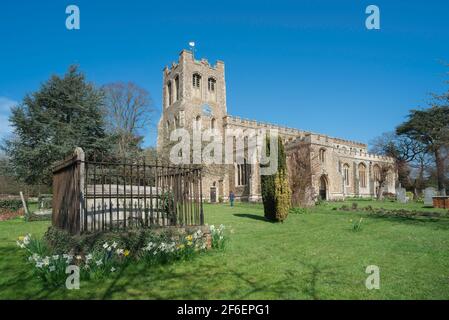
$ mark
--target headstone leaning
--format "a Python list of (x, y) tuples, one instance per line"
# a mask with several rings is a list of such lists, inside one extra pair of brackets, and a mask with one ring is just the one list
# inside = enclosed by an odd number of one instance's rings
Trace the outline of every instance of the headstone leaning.
[(400, 203), (407, 203), (406, 193), (406, 189), (400, 187), (396, 189), (396, 193), (397, 201)]
[(433, 197), (437, 196), (437, 194), (436, 189), (432, 187), (427, 187), (429, 188), (424, 189), (424, 205), (432, 207), (433, 205)]

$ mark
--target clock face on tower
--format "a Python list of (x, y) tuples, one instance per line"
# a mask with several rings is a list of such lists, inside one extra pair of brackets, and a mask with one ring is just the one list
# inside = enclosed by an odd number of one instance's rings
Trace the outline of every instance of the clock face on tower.
[(202, 112), (203, 116), (211, 116), (212, 114), (212, 109), (208, 104), (204, 104), (202, 107)]

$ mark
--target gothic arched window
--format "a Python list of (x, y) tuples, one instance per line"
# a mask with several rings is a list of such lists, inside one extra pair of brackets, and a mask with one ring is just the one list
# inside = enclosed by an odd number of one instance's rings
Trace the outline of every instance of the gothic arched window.
[(244, 159), (244, 163), (242, 164), (237, 164), (236, 180), (238, 186), (244, 186), (248, 184), (249, 176), (249, 172), (250, 168), (246, 161), (246, 159)]
[(320, 161), (323, 163), (325, 162), (325, 156), (326, 150), (324, 149), (320, 149), (319, 154)]
[(359, 166), (359, 176), (360, 186), (361, 188), (365, 188), (367, 184), (366, 175), (366, 166), (362, 163), (360, 163)]
[(175, 97), (176, 101), (178, 101), (180, 97), (179, 84), (179, 78), (178, 74), (175, 78)]
[(193, 87), (199, 89), (201, 84), (201, 75), (197, 73), (194, 73), (192, 79), (192, 83)]
[(349, 186), (350, 181), (349, 180), (349, 166), (348, 164), (344, 164), (343, 169), (344, 181), (346, 186)]
[(373, 176), (375, 181), (378, 182), (379, 182), (381, 178), (380, 175), (380, 169), (378, 165), (377, 164), (373, 166)]
[(211, 126), (210, 124), (211, 129), (215, 129), (216, 122), (215, 118), (212, 118), (211, 121)]
[(195, 129), (200, 130), (201, 130), (201, 116), (198, 115), (195, 120)]
[(168, 105), (171, 105), (173, 101), (172, 98), (172, 86), (170, 80), (167, 84), (167, 88), (168, 100)]
[(214, 92), (215, 90), (216, 84), (216, 80), (213, 78), (209, 78), (208, 81), (208, 90)]

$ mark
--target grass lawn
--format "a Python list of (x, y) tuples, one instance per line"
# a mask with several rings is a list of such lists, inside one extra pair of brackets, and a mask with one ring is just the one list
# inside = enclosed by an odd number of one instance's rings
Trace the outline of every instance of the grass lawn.
[[(238, 204), (233, 209), (226, 205), (205, 205), (206, 221), (211, 224), (224, 224), (234, 230), (226, 250), (203, 254), (191, 261), (149, 268), (142, 264), (131, 265), (107, 280), (81, 282), (81, 289), (77, 291), (44, 288), (38, 279), (33, 278), (30, 266), (26, 265), (24, 253), (17, 248), (15, 242), (18, 236), (29, 232), (37, 236), (41, 236), (49, 225), (48, 221), (26, 223), (21, 220), (0, 222), (0, 299), (246, 299), (449, 299), (449, 218), (423, 218), (373, 217), (364, 212), (351, 212), (332, 210), (333, 207), (340, 207), (343, 202), (321, 205), (304, 214), (291, 214), (284, 224), (275, 224), (264, 221), (262, 205)], [(367, 276), (365, 270), (368, 265), (379, 265), (381, 278), (379, 290), (366, 290), (365, 283)], [(372, 205), (391, 209), (403, 207), (422, 210), (422, 205), (416, 204), (377, 203), (372, 201), (358, 201), (359, 206)], [(349, 220), (358, 218), (365, 217), (361, 232), (353, 232)]]

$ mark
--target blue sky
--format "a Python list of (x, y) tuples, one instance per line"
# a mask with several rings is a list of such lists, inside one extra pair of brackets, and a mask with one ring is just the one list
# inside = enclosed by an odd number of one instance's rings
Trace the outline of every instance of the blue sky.
[[(89, 79), (99, 85), (116, 81), (133, 81), (150, 92), (157, 108), (161, 107), (162, 67), (178, 59), (178, 54), (191, 40), (197, 43), (197, 57), (206, 57), (213, 63), (217, 58), (226, 62), (228, 112), (234, 115), (275, 123), (368, 143), (372, 138), (392, 129), (404, 119), (409, 109), (425, 105), (431, 91), (440, 92), (445, 91), (446, 69), (439, 61), (449, 62), (449, 1), (319, 1), (157, 1), (42, 1), (16, 0), (0, 3), (0, 138), (9, 132), (7, 120), (10, 106), (21, 100), (26, 93), (34, 91), (53, 73), (63, 74), (70, 64), (78, 63)], [(81, 31), (68, 31), (65, 27), (65, 7), (70, 4), (77, 4), (81, 11)], [(372, 3), (380, 7), (381, 14), (381, 30), (375, 31), (365, 29), (365, 8)], [(157, 137), (154, 126), (145, 131), (145, 145), (153, 145)]]

